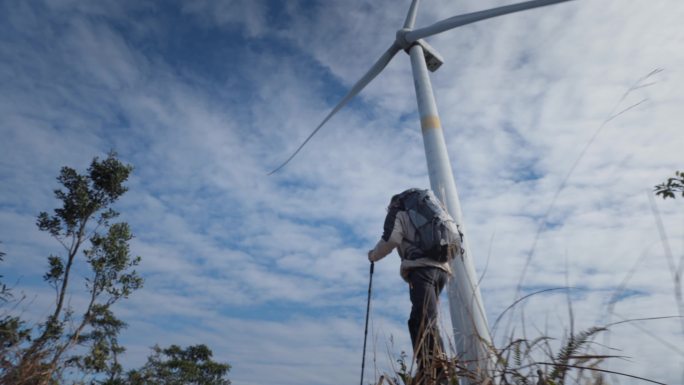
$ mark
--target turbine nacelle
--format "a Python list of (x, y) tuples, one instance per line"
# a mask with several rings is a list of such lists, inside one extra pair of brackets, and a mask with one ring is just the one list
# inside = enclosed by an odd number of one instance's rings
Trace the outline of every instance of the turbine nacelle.
[(423, 48), (423, 52), (428, 70), (431, 72), (435, 72), (443, 63), (444, 61), (441, 55), (431, 46), (427, 42), (420, 38), (415, 44), (419, 45)]
[(413, 31), (411, 28), (403, 28), (397, 31), (394, 44), (402, 49), (409, 54), (409, 49), (415, 45), (419, 45), (422, 47), (427, 67), (430, 72), (435, 72), (444, 62), (442, 56), (430, 45), (424, 39), (412, 40), (407, 39), (407, 34)]

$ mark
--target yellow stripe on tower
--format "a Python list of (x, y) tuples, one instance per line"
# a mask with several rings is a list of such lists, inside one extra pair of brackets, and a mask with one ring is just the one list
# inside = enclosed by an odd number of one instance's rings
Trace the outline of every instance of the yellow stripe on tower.
[(421, 126), (422, 130), (433, 129), (441, 128), (441, 123), (438, 116), (431, 115), (433, 116), (427, 116), (422, 118), (421, 121)]

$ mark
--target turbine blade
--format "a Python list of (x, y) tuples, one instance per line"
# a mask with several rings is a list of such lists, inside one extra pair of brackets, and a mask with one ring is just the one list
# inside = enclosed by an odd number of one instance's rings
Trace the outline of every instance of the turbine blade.
[(386, 66), (400, 49), (400, 47), (394, 42), (391, 47), (380, 57), (362, 78), (358, 80), (345, 96), (333, 109), (294, 152), (288, 159), (267, 175), (271, 175), (278, 171), (290, 162), (320, 129), (325, 123), (343, 107), (379, 74)]
[(404, 28), (413, 28), (415, 23), (417, 12), (418, 7), (420, 0), (412, 0), (412, 3), (410, 7), (406, 18), (404, 24)]
[(459, 15), (440, 21), (427, 27), (416, 29), (407, 33), (405, 37), (408, 42), (412, 43), (420, 39), (424, 38), (455, 28), (482, 20), (539, 7), (570, 1), (573, 0), (532, 0), (525, 2), (503, 6), (482, 11), (467, 14)]

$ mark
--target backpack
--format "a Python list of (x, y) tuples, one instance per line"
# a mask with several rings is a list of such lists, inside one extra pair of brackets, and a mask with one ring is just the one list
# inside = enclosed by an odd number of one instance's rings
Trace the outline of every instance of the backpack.
[(420, 251), (407, 257), (408, 259), (429, 258), (441, 263), (447, 262), (458, 253), (462, 253), (462, 234), (454, 221), (431, 190), (423, 190), (414, 188), (405, 191), (397, 197), (401, 209), (405, 210), (416, 230), (417, 239), (412, 244)]

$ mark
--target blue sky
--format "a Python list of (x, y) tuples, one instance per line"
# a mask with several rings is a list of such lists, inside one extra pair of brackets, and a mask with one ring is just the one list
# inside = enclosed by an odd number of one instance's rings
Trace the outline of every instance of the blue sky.
[[(29, 297), (24, 313), (35, 320), (48, 312), (54, 296), (41, 280), (48, 255), (60, 246), (35, 228), (35, 215), (55, 207), (56, 176), (62, 164), (84, 170), (92, 159), (113, 149), (136, 168), (129, 183), (130, 190), (117, 207), (136, 233), (132, 251), (141, 256), (145, 287), (115, 309), (129, 325), (121, 339), (129, 349), (123, 362), (130, 367), (140, 365), (153, 345), (208, 343), (218, 359), (232, 363), (231, 379), (237, 384), (330, 384), (358, 381), (368, 274), (365, 252), (379, 238), (388, 198), (407, 187), (429, 186), (408, 58), (400, 53), (379, 77), (321, 131), (289, 166), (271, 177), (265, 175), (288, 156), (387, 47), (404, 20), (409, 1), (121, 1), (60, 1), (0, 2), (0, 240), (7, 257), (1, 268), (6, 281)], [(682, 168), (684, 59), (684, 4), (675, 0), (579, 0), (570, 3), (475, 24), (428, 39), (446, 60), (432, 78), (478, 275), (486, 269), (481, 288), (490, 323), (511, 303), (522, 275), (524, 291), (566, 285), (579, 288), (573, 295), (576, 329), (618, 319), (677, 315), (672, 279), (648, 199), (649, 189)], [(609, 343), (630, 359), (611, 362), (605, 367), (672, 383), (681, 383), (683, 353), (671, 347), (684, 344), (684, 336), (678, 319), (638, 323), (657, 339), (628, 324), (612, 330)], [(405, 324), (410, 306), (395, 254), (376, 266), (371, 345), (377, 361), (366, 376), (389, 369), (387, 349), (410, 351)], [(559, 339), (570, 325), (563, 292), (550, 292), (525, 302), (528, 335), (542, 329)], [(496, 0), (424, 0), (417, 19), (420, 26), (457, 14), (510, 3)], [(684, 252), (684, 226), (682, 201), (656, 201), (676, 262)], [(623, 280), (628, 291), (615, 297), (613, 314), (607, 315), (608, 304)], [(76, 306), (83, 298), (74, 289), (72, 303)], [(605, 123), (611, 116), (637, 104), (632, 109)], [(509, 322), (519, 325), (520, 313)]]

